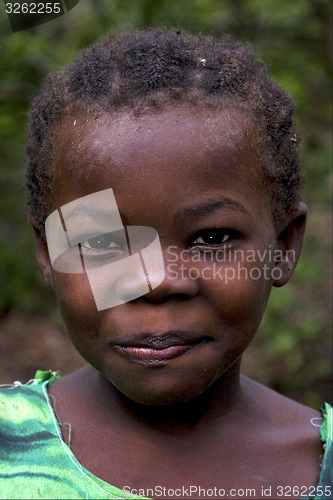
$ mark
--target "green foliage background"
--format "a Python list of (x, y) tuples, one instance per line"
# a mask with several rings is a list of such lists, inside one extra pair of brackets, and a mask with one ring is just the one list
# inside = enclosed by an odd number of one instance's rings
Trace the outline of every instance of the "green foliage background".
[[(310, 406), (318, 407), (324, 399), (331, 401), (330, 377), (331, 365), (331, 167), (331, 65), (329, 56), (331, 4), (328, 0), (81, 0), (79, 4), (66, 15), (38, 27), (12, 34), (2, 2), (0, 8), (0, 66), (1, 70), (0, 91), (0, 134), (1, 138), (0, 169), (0, 262), (1, 270), (0, 325), (15, 314), (23, 315), (27, 324), (37, 318), (49, 316), (56, 325), (60, 324), (54, 297), (43, 282), (34, 260), (32, 232), (28, 226), (23, 212), (24, 196), (23, 170), (25, 161), (25, 141), (27, 129), (27, 114), (32, 97), (37, 94), (42, 80), (48, 72), (58, 69), (72, 60), (78, 50), (100, 38), (110, 29), (123, 30), (153, 26), (179, 27), (190, 33), (202, 32), (216, 36), (229, 32), (241, 40), (251, 42), (259, 55), (270, 66), (273, 77), (293, 94), (298, 106), (297, 123), (302, 139), (301, 156), (307, 176), (306, 199), (310, 209), (307, 237), (302, 258), (291, 283), (281, 289), (275, 289), (258, 335), (245, 358), (245, 371), (260, 381)], [(0, 355), (3, 359), (8, 355), (4, 351)]]

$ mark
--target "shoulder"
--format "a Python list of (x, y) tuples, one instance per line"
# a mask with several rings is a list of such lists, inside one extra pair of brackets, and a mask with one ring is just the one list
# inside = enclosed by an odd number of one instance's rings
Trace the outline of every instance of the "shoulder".
[(311, 456), (319, 456), (322, 451), (322, 446), (320, 432), (320, 428), (323, 421), (323, 416), (319, 409), (310, 408), (250, 379), (242, 377), (243, 390), (247, 392), (253, 417), (258, 422), (257, 427), (260, 427), (260, 435), (272, 444), (279, 446), (293, 454), (300, 457)]
[[(94, 415), (99, 412), (92, 402), (93, 391), (89, 391), (91, 367), (87, 366), (63, 377), (57, 380), (48, 388), (48, 392), (53, 408), (59, 422), (74, 422), (76, 423), (87, 420), (87, 415), (92, 416), (88, 420), (94, 420)], [(67, 436), (63, 435), (64, 440), (67, 442)]]
[(322, 418), (320, 408), (316, 409), (311, 408), (289, 398), (253, 380), (243, 376), (242, 379), (242, 386), (254, 403), (254, 406), (258, 407), (270, 419), (271, 423), (275, 422), (281, 424), (281, 425), (294, 424), (302, 425), (302, 423), (309, 425), (312, 419)]
[(90, 372), (92, 371), (90, 366), (86, 366), (75, 371), (67, 375), (57, 378), (48, 388), (48, 392), (57, 404), (66, 405), (72, 405), (76, 402), (81, 401), (79, 399), (86, 400), (87, 394), (87, 389), (90, 384)]
[(269, 454), (272, 464), (274, 464), (273, 475), (279, 470), (286, 479), (283, 484), (313, 486), (320, 484), (319, 480), (325, 449), (321, 437), (321, 430), (324, 420), (321, 412), (292, 400), (250, 379), (244, 378), (243, 382), (252, 403), (254, 426), (256, 430), (256, 435), (260, 436), (261, 442), (259, 447), (264, 455), (265, 450), (269, 450)]

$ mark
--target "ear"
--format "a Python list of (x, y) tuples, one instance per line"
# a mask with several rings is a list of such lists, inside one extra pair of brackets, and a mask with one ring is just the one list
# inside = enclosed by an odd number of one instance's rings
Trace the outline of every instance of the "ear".
[(306, 224), (307, 210), (307, 206), (302, 202), (300, 202), (296, 210), (292, 215), (287, 224), (279, 234), (277, 243), (278, 255), (275, 264), (274, 275), (276, 278), (273, 282), (273, 286), (280, 287), (286, 284), (291, 277), (297, 264), (301, 252)]
[(53, 282), (52, 265), (50, 260), (49, 255), (47, 244), (42, 236), (40, 231), (37, 227), (37, 225), (34, 219), (29, 217), (28, 221), (32, 226), (34, 230), (35, 238), (35, 253), (37, 262), (40, 269), (43, 275), (45, 282), (53, 289)]

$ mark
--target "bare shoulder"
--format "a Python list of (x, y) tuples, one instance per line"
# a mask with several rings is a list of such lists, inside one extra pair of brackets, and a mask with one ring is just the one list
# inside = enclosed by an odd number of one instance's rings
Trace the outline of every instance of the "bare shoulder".
[(87, 395), (87, 390), (89, 377), (90, 367), (87, 366), (72, 373), (64, 376), (57, 380), (49, 387), (48, 391), (52, 405), (59, 422), (72, 422), (77, 420), (81, 420), (87, 408), (87, 403), (89, 407), (90, 398)]
[(86, 366), (60, 378), (53, 383), (49, 388), (49, 394), (54, 398), (60, 399), (64, 402), (71, 400), (75, 396), (76, 399), (80, 393), (84, 392), (87, 385), (87, 381), (89, 378), (89, 368), (91, 367)]
[(302, 426), (316, 428), (321, 417), (320, 409), (313, 409), (289, 398), (247, 377), (242, 376), (242, 385), (243, 389), (249, 396), (256, 406), (259, 407), (270, 420), (271, 424), (275, 422), (279, 426), (283, 425), (284, 426), (289, 424)]
[[(320, 436), (320, 426), (322, 422), (322, 416), (319, 410), (312, 409), (288, 398), (250, 379), (243, 377), (242, 382), (244, 391), (246, 390), (252, 402), (254, 415), (256, 415), (260, 424), (260, 434), (262, 441), (263, 449), (270, 447), (272, 460), (283, 472), (284, 476), (295, 484), (316, 486), (319, 478), (321, 460), (323, 453), (323, 447)], [(263, 418), (258, 418), (260, 413)]]

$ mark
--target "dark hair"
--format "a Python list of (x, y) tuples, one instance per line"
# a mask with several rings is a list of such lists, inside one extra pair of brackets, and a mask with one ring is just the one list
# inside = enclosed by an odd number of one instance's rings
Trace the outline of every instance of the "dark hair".
[(151, 112), (172, 101), (193, 102), (197, 106), (221, 106), (227, 103), (246, 110), (253, 118), (261, 138), (263, 179), (272, 197), (272, 213), (276, 225), (283, 223), (295, 207), (300, 195), (301, 178), (296, 137), (293, 127), (294, 101), (278, 84), (272, 81), (264, 64), (257, 58), (248, 44), (240, 44), (229, 37), (216, 41), (209, 37), (182, 34), (180, 30), (155, 29), (143, 31), (124, 33), (112, 33), (101, 42), (81, 52), (73, 63), (62, 72), (50, 75), (46, 80), (43, 91), (33, 102), (30, 117), (30, 131), (27, 149), (28, 157), (27, 178), (27, 212), (35, 220), (37, 228), (43, 235), (52, 185), (52, 130), (72, 110), (113, 112), (125, 109), (138, 113)]

